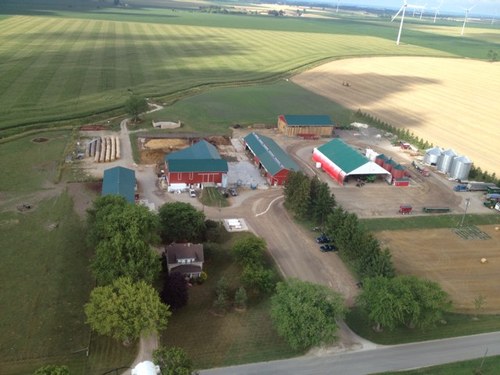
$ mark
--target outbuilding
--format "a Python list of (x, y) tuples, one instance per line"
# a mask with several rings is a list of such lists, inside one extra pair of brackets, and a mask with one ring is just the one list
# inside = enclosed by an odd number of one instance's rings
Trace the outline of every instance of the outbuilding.
[(278, 118), (278, 128), (280, 132), (288, 136), (301, 136), (306, 137), (311, 135), (332, 137), (334, 125), (330, 117), (326, 115), (280, 115)]
[(382, 167), (369, 159), (339, 139), (334, 139), (320, 147), (314, 148), (312, 157), (318, 167), (322, 169), (341, 185), (345, 183), (348, 177), (361, 177), (377, 175), (387, 176), (391, 174)]
[(226, 187), (227, 183), (227, 179), (228, 165), (226, 160), (222, 159), (215, 146), (204, 140), (202, 140), (189, 147), (169, 154), (165, 156), (165, 173), (169, 188), (174, 185), (177, 190), (182, 190), (192, 186), (204, 187), (205, 186), (221, 186)]
[(118, 195), (123, 197), (130, 203), (134, 203), (135, 201), (136, 180), (135, 175), (135, 171), (130, 169), (119, 166), (107, 169), (104, 172), (102, 188), (102, 195)]
[(273, 139), (254, 132), (253, 132), (244, 137), (244, 141), (245, 149), (250, 153), (253, 160), (258, 167), (261, 170), (270, 186), (282, 186), (290, 171), (300, 171), (299, 167), (291, 158)]

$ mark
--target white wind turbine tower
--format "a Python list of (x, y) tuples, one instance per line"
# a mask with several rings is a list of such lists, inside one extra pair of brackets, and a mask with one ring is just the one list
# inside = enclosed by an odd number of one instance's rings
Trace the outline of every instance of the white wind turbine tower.
[(443, 0), (439, 3), (439, 4), (435, 9), (434, 18), (433, 23), (436, 23), (437, 15), (441, 13), (439, 12), (441, 7), (443, 3)]
[(428, 4), (424, 4), (421, 9), (419, 19), (422, 20), (423, 14), (425, 9), (427, 5)]
[(468, 18), (469, 12), (478, 4), (476, 4), (468, 8), (464, 8), (465, 12), (465, 15), (463, 25), (461, 31), (461, 36), (465, 35), (464, 34), (466, 24), (468, 20)]
[(339, 4), (340, 0), (337, 0), (336, 11), (337, 14), (339, 10)]
[(392, 17), (391, 22), (393, 22), (401, 13), (401, 19), (396, 44), (399, 45), (400, 43), (400, 39), (404, 22), (405, 13), (408, 6), (414, 8), (414, 9), (418, 8), (422, 8), (422, 6), (414, 5), (409, 5), (406, 0), (404, 0), (403, 4), (396, 14)]

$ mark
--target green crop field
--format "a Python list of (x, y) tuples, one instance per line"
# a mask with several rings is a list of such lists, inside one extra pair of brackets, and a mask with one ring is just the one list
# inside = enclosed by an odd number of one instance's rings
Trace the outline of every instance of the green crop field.
[(211, 14), (166, 9), (128, 8), (97, 8), (93, 2), (82, 1), (87, 7), (80, 11), (64, 6), (44, 11), (35, 8), (0, 5), (0, 13), (8, 13), (8, 17), (0, 18), (0, 129), (87, 116), (119, 108), (131, 92), (141, 95), (168, 99), (188, 89), (271, 79), (325, 60), (350, 56), (383, 55), (398, 55), (466, 56), (476, 58), (486, 58), (487, 51), (498, 47), (497, 28), (476, 33), (473, 37), (459, 38), (450, 35), (447, 28), (433, 27), (431, 34), (423, 25), (408, 22), (404, 48), (397, 48), (394, 42), (397, 26), (384, 20), (379, 21), (358, 19), (323, 20)]

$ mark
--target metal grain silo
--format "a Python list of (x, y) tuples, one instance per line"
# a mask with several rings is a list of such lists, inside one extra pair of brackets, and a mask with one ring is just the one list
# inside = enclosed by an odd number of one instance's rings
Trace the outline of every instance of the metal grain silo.
[(427, 150), (426, 151), (424, 158), (424, 163), (430, 165), (436, 165), (439, 157), (441, 156), (442, 152), (442, 150), (438, 147), (434, 147)]
[(445, 151), (439, 156), (436, 166), (438, 171), (445, 173), (448, 173), (451, 167), (453, 160), (457, 155), (452, 149), (449, 149)]
[(467, 180), (472, 164), (471, 160), (465, 156), (459, 156), (454, 158), (449, 173), (450, 177), (455, 179), (462, 180)]

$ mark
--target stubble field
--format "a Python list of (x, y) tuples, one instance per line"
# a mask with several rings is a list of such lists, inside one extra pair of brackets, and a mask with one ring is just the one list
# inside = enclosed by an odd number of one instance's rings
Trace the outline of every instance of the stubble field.
[[(418, 136), (441, 147), (450, 148), (469, 157), (475, 165), (500, 175), (500, 165), (498, 161), (497, 147), (499, 131), (500, 106), (498, 106), (498, 95), (500, 87), (500, 64), (474, 60), (415, 57), (386, 57), (339, 60), (317, 67), (294, 77), (294, 82), (312, 91), (353, 110), (359, 109), (397, 127), (407, 128)], [(350, 86), (343, 86), (342, 82), (349, 82)]]
[[(376, 235), (383, 245), (389, 247), (397, 271), (402, 274), (409, 274), (426, 278), (439, 283), (442, 288), (451, 295), (456, 311), (471, 313), (476, 313), (474, 301), (480, 296), (484, 297), (485, 302), (483, 312), (490, 313), (500, 313), (500, 296), (497, 291), (500, 283), (500, 275), (498, 271), (500, 266), (500, 233), (493, 225), (478, 227), (491, 238), (485, 240), (475, 239), (464, 239), (449, 229), (406, 230), (377, 232)], [(488, 259), (486, 263), (481, 262), (482, 258)]]

